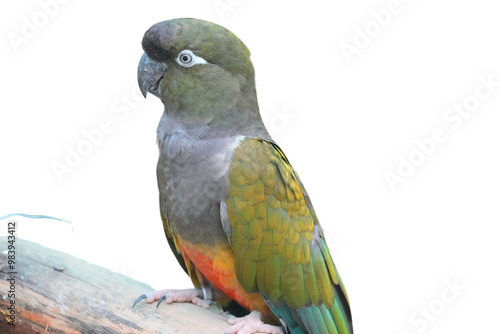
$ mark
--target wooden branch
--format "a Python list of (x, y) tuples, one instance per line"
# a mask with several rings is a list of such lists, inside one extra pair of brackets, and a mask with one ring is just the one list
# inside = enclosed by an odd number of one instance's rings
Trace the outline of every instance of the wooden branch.
[[(119, 333), (180, 333), (201, 334), (214, 333), (223, 334), (228, 327), (227, 316), (223, 313), (201, 308), (192, 304), (178, 303), (169, 305), (165, 303), (156, 309), (156, 304), (148, 304), (143, 301), (132, 308), (133, 301), (140, 295), (153, 289), (150, 286), (104, 268), (91, 264), (67, 254), (50, 249), (28, 241), (15, 239), (15, 281), (8, 282), (11, 276), (5, 252), (0, 255), (0, 333), (67, 333), (71, 334), (84, 333), (104, 333), (108, 334)], [(9, 325), (11, 300), (15, 300), (15, 326)], [(0, 241), (0, 253), (8, 247), (7, 238), (3, 237)], [(9, 296), (12, 282), (15, 289), (15, 299)]]

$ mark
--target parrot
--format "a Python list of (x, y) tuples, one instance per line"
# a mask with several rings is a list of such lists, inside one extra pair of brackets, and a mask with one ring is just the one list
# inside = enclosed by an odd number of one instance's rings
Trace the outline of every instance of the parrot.
[(159, 290), (141, 295), (133, 305), (144, 299), (148, 302), (186, 302), (205, 307), (215, 304), (230, 314), (228, 333), (353, 334), (350, 305), (346, 291), (328, 248), (323, 231), (304, 186), (282, 150), (270, 136), (260, 115), (255, 84), (255, 73), (248, 48), (233, 32), (217, 24), (194, 18), (177, 18), (156, 23), (146, 31), (142, 40), (143, 54), (138, 65), (138, 85), (144, 97), (150, 94), (160, 99), (164, 108), (157, 129), (159, 157), (156, 169), (161, 217), (167, 241), (178, 262), (191, 279), (195, 288)]

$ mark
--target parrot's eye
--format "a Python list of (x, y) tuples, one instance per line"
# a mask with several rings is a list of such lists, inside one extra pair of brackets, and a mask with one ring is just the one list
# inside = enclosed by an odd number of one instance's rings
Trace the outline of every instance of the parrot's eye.
[(197, 64), (207, 64), (208, 62), (201, 57), (195, 55), (192, 51), (188, 50), (184, 50), (179, 53), (179, 54), (176, 59), (176, 62), (180, 65), (184, 67), (190, 67)]
[(185, 53), (179, 56), (179, 58), (180, 62), (187, 65), (191, 63), (193, 59), (193, 58), (190, 54), (186, 53)]

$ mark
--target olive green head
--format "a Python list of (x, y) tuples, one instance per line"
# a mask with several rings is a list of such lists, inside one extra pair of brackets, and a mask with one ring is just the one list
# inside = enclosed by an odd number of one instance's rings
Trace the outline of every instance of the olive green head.
[(255, 94), (254, 71), (248, 48), (230, 30), (213, 23), (196, 19), (181, 18), (160, 22), (154, 25), (145, 33), (142, 43), (145, 52), (140, 62), (138, 72), (139, 85), (144, 96), (149, 92), (160, 98), (165, 106), (165, 112), (171, 116), (186, 124), (208, 124), (216, 118), (235, 111), (253, 99), (252, 103), (256, 103)]

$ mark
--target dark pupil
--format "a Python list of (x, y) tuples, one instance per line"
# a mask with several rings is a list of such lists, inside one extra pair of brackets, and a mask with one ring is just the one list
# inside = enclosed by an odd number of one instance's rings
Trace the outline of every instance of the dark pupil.
[(183, 62), (188, 62), (190, 59), (191, 58), (187, 55), (183, 55), (181, 59), (182, 59)]

